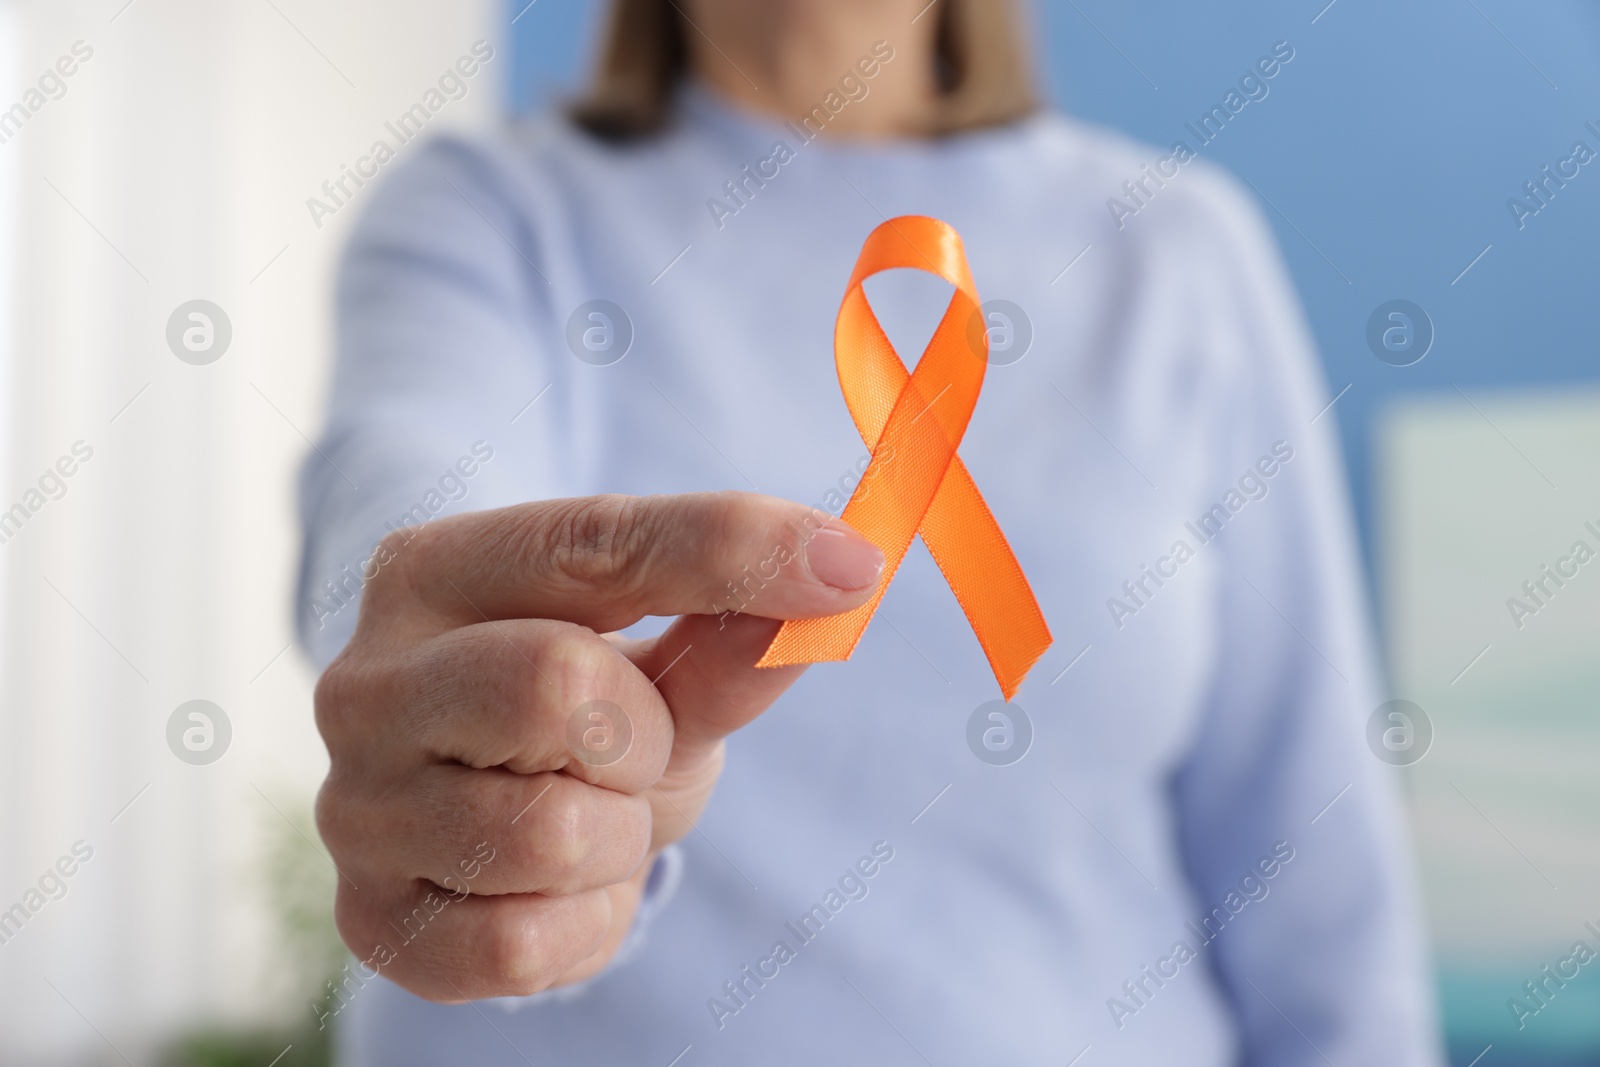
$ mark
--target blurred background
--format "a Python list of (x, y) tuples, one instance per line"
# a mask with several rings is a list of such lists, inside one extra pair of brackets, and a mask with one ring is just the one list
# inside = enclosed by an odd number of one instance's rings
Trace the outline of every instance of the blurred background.
[[(573, 0), (495, 2), (200, 0), (3, 0), (0, 4), (0, 825), (0, 1064), (312, 1064), (326, 1061), (313, 1006), (342, 957), (329, 916), (334, 873), (308, 816), (325, 759), (310, 718), (311, 670), (291, 641), (295, 470), (322, 418), (331, 269), (362, 192), (324, 212), (307, 208), (407, 109), (480, 40), (494, 55), (429, 127), (478, 128), (560, 98), (586, 67), (600, 5)], [(1461, 1066), (1600, 1064), (1600, 966), (1587, 967), (1521, 1027), (1508, 1002), (1582, 940), (1599, 947), (1600, 874), (1600, 562), (1571, 562), (1576, 541), (1600, 550), (1600, 48), (1600, 5), (1578, 0), (1302, 0), (1185, 4), (1173, 0), (1037, 0), (1036, 39), (1050, 98), (1078, 117), (1119, 128), (1165, 152), (1280, 41), (1295, 57), (1200, 153), (1247, 180), (1277, 233), (1319, 340), (1347, 458), (1392, 692), (1421, 708), (1433, 735), (1424, 757), (1396, 767), (1410, 801), (1452, 1059)]]

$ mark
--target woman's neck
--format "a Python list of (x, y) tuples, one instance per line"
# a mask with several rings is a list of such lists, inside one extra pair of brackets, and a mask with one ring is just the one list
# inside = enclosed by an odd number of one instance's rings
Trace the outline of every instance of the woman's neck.
[(797, 121), (822, 106), (830, 118), (822, 127), (825, 135), (860, 139), (924, 135), (931, 127), (936, 94), (935, 37), (939, 12), (917, 0), (679, 0), (686, 20), (692, 74), (700, 83), (743, 108), (775, 118)]

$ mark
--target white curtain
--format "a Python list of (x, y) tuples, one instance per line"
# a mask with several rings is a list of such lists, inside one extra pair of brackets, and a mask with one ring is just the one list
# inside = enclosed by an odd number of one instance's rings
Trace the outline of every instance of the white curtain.
[[(510, 64), (496, 3), (411, 0), (230, 0), (102, 0), (67, 4), (35, 0), (0, 6), (0, 327), (7, 344), (0, 387), (0, 575), (4, 595), (0, 720), (0, 1063), (138, 1062), (177, 1028), (251, 1024), (305, 1006), (284, 1004), (284, 945), (273, 929), (261, 876), (264, 842), (295, 835), (283, 818), (302, 819), (325, 765), (309, 712), (312, 674), (290, 643), (294, 470), (318, 429), (327, 364), (330, 267), (370, 185), (317, 227), (305, 202), (387, 135), (383, 125), (417, 103), (476, 41), (488, 40), (496, 55), (432, 116), (429, 129), (486, 123), (497, 109)], [(168, 745), (167, 721), (179, 704), (201, 698), (222, 707), (233, 731), (225, 756), (206, 766), (183, 762)], [(168, 320), (179, 306), (201, 298), (223, 308), (233, 331), (227, 352), (204, 366), (180, 360), (167, 343)]]

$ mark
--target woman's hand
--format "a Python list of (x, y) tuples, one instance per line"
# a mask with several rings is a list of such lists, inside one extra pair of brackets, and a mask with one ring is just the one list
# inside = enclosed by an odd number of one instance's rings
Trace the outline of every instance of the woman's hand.
[[(586, 978), (603, 968), (627, 933), (655, 852), (686, 834), (704, 808), (723, 763), (724, 737), (764, 711), (805, 668), (754, 668), (782, 619), (825, 616), (854, 608), (871, 597), (884, 565), (880, 551), (838, 521), (799, 505), (748, 493), (638, 498), (610, 496), (543, 502), (445, 519), (390, 535), (378, 552), (379, 573), (365, 586), (357, 632), (316, 686), (316, 717), (332, 763), (315, 808), (319, 829), (340, 871), (335, 913), (339, 933), (358, 959), (420, 996), (440, 1002), (529, 993)], [(609, 635), (649, 615), (682, 615), (657, 639), (634, 643)]]

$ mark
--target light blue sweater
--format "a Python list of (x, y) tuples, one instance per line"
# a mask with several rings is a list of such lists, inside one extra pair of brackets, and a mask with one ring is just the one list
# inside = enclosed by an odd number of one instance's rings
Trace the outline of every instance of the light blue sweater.
[[(347, 1065), (416, 1064), (750, 1064), (1407, 1065), (1436, 1065), (1433, 1011), (1390, 771), (1367, 749), (1366, 720), (1387, 695), (1374, 668), (1326, 395), (1286, 276), (1255, 209), (1230, 181), (1198, 160), (1156, 183), (1142, 167), (1166, 156), (1054, 115), (938, 142), (853, 146), (745, 116), (691, 89), (669, 134), (622, 150), (597, 144), (552, 115), (491, 141), (442, 140), (416, 149), (367, 198), (338, 287), (338, 358), (328, 428), (305, 468), (301, 633), (319, 662), (329, 660), (353, 628), (361, 565), (388, 524), (562, 495), (752, 489), (838, 510), (865, 453), (840, 395), (831, 352), (833, 318), (861, 240), (888, 215), (933, 214), (960, 230), (983, 299), (1009, 301), (991, 321), (997, 351), (961, 453), (1025, 569), (1057, 639), (1015, 700), (1028, 723), (974, 714), (999, 694), (980, 649), (940, 572), (917, 541), (851, 662), (813, 667), (775, 708), (730, 740), (727, 771), (700, 827), (657, 872), (628, 956), (585, 988), (514, 1005), (430, 1006), (378, 978), (351, 994), (336, 1015)], [(880, 277), (867, 290), (908, 365), (931, 333), (949, 292), (934, 278)], [(1111, 211), (1141, 181), (1140, 211)]]

